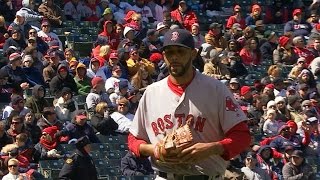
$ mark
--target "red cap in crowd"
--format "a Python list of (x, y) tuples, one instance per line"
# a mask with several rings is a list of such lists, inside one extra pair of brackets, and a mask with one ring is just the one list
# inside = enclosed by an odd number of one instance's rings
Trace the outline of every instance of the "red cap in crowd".
[(293, 12), (293, 16), (298, 15), (296, 14), (301, 14), (302, 13), (301, 9), (295, 9)]
[(291, 128), (294, 128), (296, 131), (298, 128), (298, 127), (295, 121), (291, 120), (289, 120), (289, 122), (288, 120), (286, 124)]
[(43, 129), (42, 133), (46, 133), (50, 135), (51, 137), (55, 137), (54, 136), (58, 131), (58, 127), (56, 126), (50, 126), (52, 127), (48, 127), (44, 129)]
[(279, 38), (279, 42), (280, 46), (284, 47), (290, 40), (290, 38), (286, 36), (282, 36)]
[(92, 87), (95, 88), (99, 83), (103, 83), (104, 82), (102, 78), (98, 76), (99, 77), (94, 77), (91, 81)]
[(150, 57), (150, 61), (154, 63), (157, 63), (161, 61), (162, 59), (163, 61), (163, 57), (161, 53), (153, 53)]
[(252, 89), (248, 86), (243, 86), (242, 88), (241, 86), (240, 93), (241, 97), (242, 96), (250, 92), (251, 90)]
[(275, 88), (274, 85), (275, 84), (269, 84), (265, 86), (266, 88), (274, 90), (273, 89)]

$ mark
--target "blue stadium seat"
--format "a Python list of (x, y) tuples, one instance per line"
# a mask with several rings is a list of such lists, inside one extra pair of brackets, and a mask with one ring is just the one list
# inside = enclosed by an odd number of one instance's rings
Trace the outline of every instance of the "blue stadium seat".
[(64, 164), (64, 160), (62, 159), (58, 159), (60, 160), (43, 160), (39, 162), (39, 166), (40, 172), (45, 178), (52, 178), (54, 179), (58, 178), (59, 173), (62, 168), (63, 164)]

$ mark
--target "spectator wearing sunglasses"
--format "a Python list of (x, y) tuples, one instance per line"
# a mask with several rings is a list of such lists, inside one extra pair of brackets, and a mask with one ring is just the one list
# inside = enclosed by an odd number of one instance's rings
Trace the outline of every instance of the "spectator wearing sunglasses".
[(17, 159), (13, 158), (8, 161), (8, 167), (9, 173), (2, 178), (2, 180), (9, 180), (16, 179), (23, 180), (27, 180), (27, 177), (19, 173), (18, 168), (19, 170), (19, 164), (18, 166), (19, 161)]

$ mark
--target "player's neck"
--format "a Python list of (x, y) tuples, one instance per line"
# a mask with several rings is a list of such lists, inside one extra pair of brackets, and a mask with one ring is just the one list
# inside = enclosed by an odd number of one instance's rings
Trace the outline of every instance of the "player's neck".
[(190, 70), (187, 72), (186, 73), (184, 76), (179, 77), (175, 77), (171, 75), (169, 75), (170, 80), (173, 84), (178, 85), (182, 85), (189, 84), (191, 82), (195, 75), (195, 71), (192, 67), (192, 70)]

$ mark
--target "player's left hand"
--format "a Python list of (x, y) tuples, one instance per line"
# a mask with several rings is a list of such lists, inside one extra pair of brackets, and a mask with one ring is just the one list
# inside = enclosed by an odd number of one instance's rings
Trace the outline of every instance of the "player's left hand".
[(217, 142), (213, 142), (211, 143), (197, 143), (189, 147), (182, 150), (180, 154), (178, 154), (178, 159), (179, 159), (181, 163), (192, 163), (201, 161), (208, 158), (209, 156), (214, 155), (222, 155), (223, 151), (223, 148), (221, 144)]

